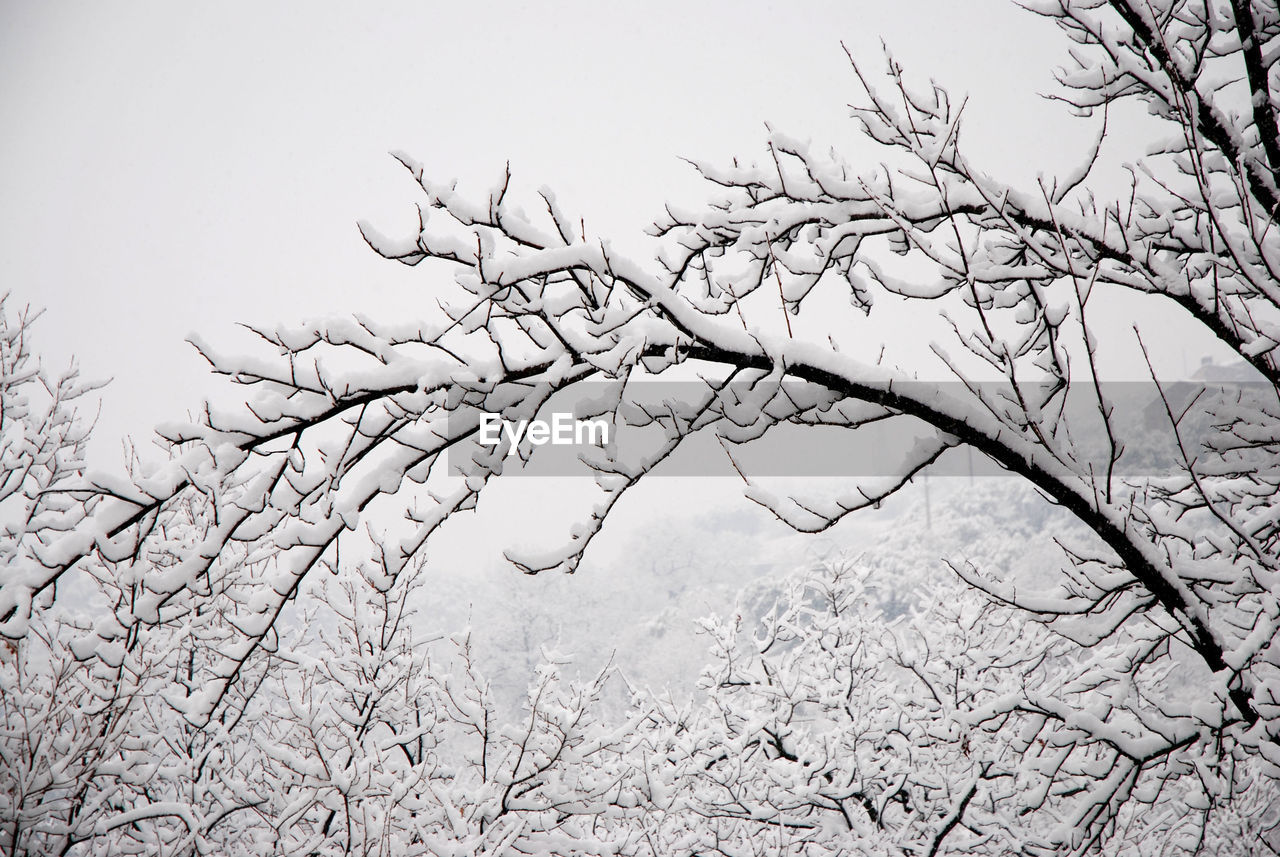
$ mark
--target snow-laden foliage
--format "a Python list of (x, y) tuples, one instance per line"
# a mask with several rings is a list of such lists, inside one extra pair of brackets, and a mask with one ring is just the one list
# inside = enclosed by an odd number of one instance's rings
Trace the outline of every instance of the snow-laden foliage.
[[(58, 529), (59, 515), (80, 505), (64, 493), (84, 471), (83, 451), (93, 417), (79, 410), (86, 396), (100, 385), (82, 382), (75, 364), (56, 376), (43, 366), (30, 344), (31, 330), (39, 315), (26, 306), (15, 313), (8, 293), (0, 297), (0, 506), (6, 523), (0, 534), (0, 567), (19, 570), (29, 562), (34, 548), (49, 529)], [(31, 600), (56, 584), (56, 577), (45, 588), (23, 589), (10, 595), (18, 601), (8, 609), (9, 640), (21, 637), (27, 629), (26, 622), (32, 611)]]
[[(33, 596), (52, 602), (52, 593), (24, 592), (22, 608), (13, 624), (20, 634), (0, 644), (0, 854), (46, 853), (67, 829), (82, 827), (98, 808), (86, 802), (87, 780), (98, 762), (129, 745), (131, 738), (114, 716), (111, 703), (129, 696), (131, 681), (107, 668), (84, 676), (67, 650), (68, 627), (62, 618), (40, 613), (33, 627), (27, 624)], [(78, 410), (94, 385), (81, 382), (74, 365), (58, 376), (46, 370), (31, 347), (32, 328), (39, 314), (24, 308), (15, 312), (11, 296), (0, 297), (0, 504), (6, 523), (0, 534), (0, 563), (11, 569), (26, 561), (49, 516), (74, 504), (58, 492), (83, 473), (83, 448), (93, 417)]]
[[(523, 715), (512, 722), (495, 716), (489, 687), (472, 658), (472, 630), (430, 645), (414, 629), (411, 595), (421, 581), (416, 571), (388, 591), (378, 574), (325, 579), (319, 603), (332, 605), (333, 623), (312, 617), (317, 633), (295, 645), (296, 665), (282, 671), (281, 731), (259, 776), (267, 786), (258, 841), (283, 853), (522, 854), (932, 854), (1087, 853), (1102, 842), (1106, 854), (1147, 854), (1155, 841), (1165, 854), (1247, 854), (1278, 842), (1277, 785), (1251, 757), (1217, 759), (1209, 736), (1160, 740), (1140, 725), (1152, 705), (1186, 706), (1188, 683), (1166, 662), (1127, 678), (1115, 665), (1135, 656), (1134, 646), (1077, 646), (1008, 606), (998, 605), (951, 577), (891, 561), (871, 572), (858, 558), (835, 557), (746, 594), (737, 611), (702, 623), (712, 658), (692, 699), (636, 692), (624, 711), (605, 717), (598, 700), (611, 670), (574, 682), (546, 663), (532, 675)], [(912, 603), (892, 620), (883, 613), (904, 592)]]
[[(1146, 832), (1182, 844), (1184, 821), (1233, 799), (1237, 764), (1274, 775), (1280, 764), (1280, 514), (1277, 510), (1280, 312), (1280, 135), (1276, 84), (1280, 15), (1263, 0), (1063, 0), (1027, 4), (1060, 24), (1071, 49), (1054, 94), (1099, 131), (1078, 169), (1020, 188), (976, 169), (965, 153), (961, 104), (938, 85), (919, 87), (892, 59), (882, 78), (853, 61), (865, 91), (852, 118), (883, 157), (857, 164), (775, 132), (758, 162), (698, 166), (712, 190), (704, 207), (668, 211), (654, 228), (655, 262), (626, 258), (543, 191), (535, 215), (520, 208), (505, 176), (486, 197), (471, 198), (399, 156), (425, 198), (416, 227), (400, 238), (362, 227), (375, 251), (409, 265), (444, 263), (456, 281), (395, 322), (362, 318), (262, 331), (262, 354), (225, 354), (199, 343), (215, 371), (248, 388), (246, 406), (163, 429), (176, 448), (170, 463), (119, 480), (93, 474), (69, 493), (46, 486), (3, 555), (0, 634), (24, 646), (54, 590), (73, 568), (101, 569), (112, 611), (69, 644), (73, 655), (116, 668), (170, 633), (191, 646), (187, 669), (160, 698), (192, 731), (189, 772), (120, 806), (123, 830), (159, 817), (196, 843), (212, 823), (239, 824), (247, 811), (208, 790), (205, 745), (238, 721), (282, 647), (291, 607), (311, 575), (357, 567), (339, 560), (345, 537), (375, 508), (401, 507), (408, 527), (373, 541), (377, 586), (390, 592), (444, 521), (475, 506), (488, 481), (541, 452), (531, 442), (480, 444), (480, 414), (530, 420), (562, 401), (614, 424), (615, 440), (582, 453), (600, 498), (557, 551), (510, 556), (525, 571), (573, 570), (625, 492), (693, 437), (713, 436), (755, 500), (801, 531), (824, 531), (854, 511), (876, 505), (960, 446), (1028, 481), (1093, 535), (1049, 573), (1028, 577), (957, 560), (956, 576), (1026, 626), (1018, 645), (1053, 640), (1039, 668), (1051, 671), (1005, 690), (962, 688), (982, 701), (975, 730), (1020, 728), (1028, 746), (955, 759), (928, 706), (911, 708), (897, 672), (880, 675), (911, 739), (930, 734), (939, 786), (903, 793), (920, 809), (848, 813), (853, 824), (893, 825), (881, 842), (921, 854), (967, 836), (1072, 852), (1127, 848)], [(772, 494), (735, 453), (782, 428), (845, 433), (851, 443), (886, 422), (908, 438), (884, 476), (857, 479), (837, 498)], [(1102, 306), (1142, 327), (1149, 305), (1173, 310), (1248, 366), (1255, 383), (1183, 401), (1095, 328)], [(285, 745), (356, 760), (348, 713), (293, 688), (298, 714)], [(320, 794), (336, 825), (344, 799), (383, 788), (360, 764), (319, 775), (303, 757), (297, 786)], [(754, 784), (717, 821), (755, 824), (772, 811), (779, 836), (793, 836), (790, 774), (776, 793)], [(1158, 418), (1134, 430), (1104, 380), (1149, 374)], [(546, 807), (534, 790), (518, 827), (549, 836), (591, 802)], [(554, 744), (585, 689), (560, 689), (544, 734), (534, 711), (529, 732)], [(1173, 458), (1154, 471), (1130, 466), (1156, 429)], [(650, 379), (684, 382), (682, 395), (655, 407), (643, 390)], [(289, 836), (317, 836), (330, 818), (303, 814)], [(960, 646), (1001, 644), (998, 629), (982, 627)], [(1144, 105), (1151, 118), (1132, 124), (1128, 104)], [(962, 611), (945, 615), (960, 630), (974, 618)], [(1109, 133), (1113, 115), (1127, 117), (1125, 135)], [(645, 442), (627, 440), (634, 425), (648, 425)], [(258, 791), (226, 787), (251, 804)], [(161, 660), (181, 646), (151, 648)]]
[(1190, 708), (1195, 698), (1173, 664), (1152, 659), (1144, 640), (1112, 641), (1091, 648), (1075, 645), (1011, 608), (993, 603), (954, 581), (923, 578), (917, 606), (894, 619), (886, 619), (873, 575), (860, 563), (837, 558), (790, 579), (754, 623), (740, 613), (705, 624), (715, 644), (715, 665), (704, 675), (708, 700), (690, 709), (663, 709), (671, 783), (688, 810), (681, 820), (699, 849), (751, 854), (750, 843), (772, 842), (770, 853), (837, 854), (1048, 854), (1101, 852), (1111, 854), (1248, 854), (1276, 843), (1277, 784), (1248, 756), (1221, 759), (1212, 735), (1178, 734), (1176, 723), (1152, 724), (1152, 710)]
[(532, 679), (524, 715), (518, 723), (496, 717), (488, 683), (476, 670), (468, 631), (436, 645), (417, 628), (411, 602), (421, 580), (416, 568), (396, 582), (371, 571), (323, 581), (307, 636), (291, 647), (296, 657), (278, 673), (274, 715), (278, 726), (257, 776), (263, 784), (264, 803), (256, 808), (259, 851), (286, 854), (496, 854), (515, 846), (525, 853), (616, 853), (614, 826), (596, 819), (632, 789), (625, 757), (629, 724), (607, 727), (600, 721), (598, 700), (607, 672), (584, 682), (563, 679), (555, 665), (543, 664)]

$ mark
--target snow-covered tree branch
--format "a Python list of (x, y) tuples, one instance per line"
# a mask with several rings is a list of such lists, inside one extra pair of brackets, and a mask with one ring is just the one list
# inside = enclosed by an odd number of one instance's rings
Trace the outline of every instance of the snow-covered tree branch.
[[(318, 568), (341, 568), (343, 541), (374, 545), (369, 582), (390, 592), (446, 519), (472, 509), (489, 481), (541, 454), (533, 440), (482, 442), (482, 416), (533, 421), (561, 400), (613, 427), (615, 439), (582, 450), (600, 496), (555, 552), (509, 554), (525, 572), (574, 571), (622, 496), (696, 435), (720, 440), (751, 499), (801, 531), (818, 532), (889, 496), (957, 448), (968, 447), (1031, 485), (1091, 532), (1090, 543), (1066, 549), (1054, 575), (1031, 581), (957, 560), (955, 575), (987, 605), (947, 615), (955, 656), (920, 656), (911, 637), (884, 630), (872, 672), (852, 670), (793, 699), (740, 691), (732, 667), (718, 684), (721, 719), (677, 767), (700, 817), (717, 825), (806, 836), (833, 813), (858, 837), (885, 830), (884, 853), (937, 854), (954, 847), (1084, 853), (1102, 844), (1119, 854), (1163, 822), (1134, 808), (1177, 801), (1197, 811), (1234, 803), (1236, 765), (1280, 770), (1280, 513), (1280, 361), (1280, 127), (1280, 12), (1265, 2), (1058, 0), (1027, 5), (1059, 24), (1071, 47), (1054, 96), (1098, 130), (1077, 169), (1021, 187), (976, 167), (966, 148), (962, 102), (898, 66), (850, 56), (859, 102), (852, 119), (881, 157), (857, 163), (773, 131), (755, 162), (697, 166), (710, 196), (701, 208), (669, 208), (653, 227), (654, 261), (630, 258), (561, 207), (552, 191), (516, 201), (507, 172), (488, 193), (470, 196), (397, 154), (421, 195), (417, 222), (394, 233), (362, 223), (363, 238), (384, 258), (455, 273), (408, 321), (360, 318), (260, 331), (261, 354), (226, 354), (197, 341), (213, 371), (246, 388), (245, 406), (161, 429), (175, 451), (168, 465), (120, 480), (97, 474), (53, 495), (14, 538), (0, 595), (0, 634), (18, 642), (69, 569), (100, 562), (127, 576), (127, 593), (75, 653), (115, 664), (145, 629), (195, 621), (220, 635), (170, 703), (196, 731), (238, 716), (255, 674), (279, 652), (288, 609)], [(553, 718), (535, 698), (526, 736), (491, 746), (477, 687), (444, 688), (444, 700), (480, 735), (484, 810), (440, 799), (460, 838), (547, 832), (631, 781), (613, 769), (615, 748), (573, 731), (596, 689), (559, 690)], [(285, 765), (307, 797), (285, 816), (298, 844), (356, 821), (352, 803), (387, 797), (360, 758), (381, 687), (363, 662), (327, 680), (355, 688), (348, 711), (312, 699), (314, 683), (294, 688)], [(916, 439), (885, 477), (855, 479), (840, 498), (776, 495), (733, 455), (783, 425), (845, 430), (851, 444), (886, 420)], [(1171, 307), (1248, 366), (1253, 383), (1179, 400), (1153, 371), (1145, 306)], [(1160, 404), (1156, 432), (1176, 454), (1170, 467), (1141, 473), (1129, 466), (1154, 431), (1126, 423), (1105, 382), (1125, 374), (1147, 378)], [(852, 673), (892, 692), (845, 707), (852, 733), (797, 745), (788, 717), (852, 682)], [(589, 763), (586, 746), (610, 758), (577, 793), (540, 791), (562, 761)], [(1131, 350), (1098, 336), (1097, 313), (1133, 312)], [(401, 530), (365, 541), (357, 526), (381, 508), (403, 511)], [(835, 762), (868, 746), (893, 748), (879, 770)], [(646, 383), (677, 380), (697, 393), (650, 404)], [(944, 674), (964, 658), (982, 660), (965, 681)], [(627, 442), (638, 426), (659, 429), (659, 440)], [(192, 834), (210, 815), (174, 815)], [(1119, 115), (1148, 137), (1112, 132)], [(767, 673), (749, 686), (795, 687)], [(998, 612), (1011, 625), (981, 628)]]

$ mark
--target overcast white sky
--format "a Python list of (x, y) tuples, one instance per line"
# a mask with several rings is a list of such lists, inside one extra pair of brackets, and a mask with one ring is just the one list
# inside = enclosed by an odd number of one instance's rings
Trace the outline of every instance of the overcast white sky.
[[(548, 184), (598, 232), (625, 246), (670, 198), (694, 201), (701, 195), (685, 158), (760, 157), (766, 121), (797, 136), (844, 141), (851, 131), (846, 104), (858, 96), (840, 41), (878, 70), (881, 37), (909, 67), (980, 94), (970, 112), (971, 135), (1003, 109), (1044, 110), (1034, 93), (1051, 85), (1043, 47), (1061, 48), (1052, 28), (1003, 1), (913, 2), (556, 4), (492, 3), (3, 3), (0, 21), (0, 249), (6, 290), (48, 310), (38, 343), (53, 358), (76, 353), (87, 375), (112, 377), (97, 446), (114, 449), (119, 435), (145, 436), (153, 424), (199, 404), (208, 381), (183, 337), (195, 329), (215, 343), (236, 341), (232, 323), (288, 321), (334, 312), (431, 312), (433, 286), (448, 270), (408, 270), (375, 257), (361, 241), (354, 222), (367, 217), (390, 232), (408, 224), (416, 189), (386, 152), (403, 149), (439, 175), (485, 191), (508, 161), (526, 191)], [(1037, 151), (1034, 122), (1002, 123), (1009, 152)]]
[[(15, 299), (47, 308), (36, 344), (55, 363), (76, 354), (87, 377), (111, 377), (94, 448), (96, 466), (114, 470), (120, 437), (147, 438), (153, 425), (199, 406), (212, 382), (183, 337), (196, 330), (216, 345), (239, 342), (234, 321), (268, 324), (355, 310), (375, 316), (433, 312), (432, 289), (450, 275), (445, 268), (406, 269), (377, 257), (363, 243), (354, 223), (365, 217), (390, 234), (411, 223), (416, 188), (386, 152), (403, 149), (436, 176), (454, 177), (482, 193), (510, 160), (519, 191), (547, 185), (596, 232), (625, 248), (668, 199), (693, 202), (702, 195), (685, 158), (761, 157), (766, 121), (791, 135), (838, 143), (857, 161), (846, 104), (861, 99), (840, 42), (873, 71), (882, 69), (881, 40), (919, 78), (931, 76), (970, 97), (965, 131), (976, 160), (1019, 179), (1059, 166), (1092, 142), (1092, 126), (1062, 123), (1060, 108), (1040, 98), (1067, 47), (1053, 26), (1003, 0), (856, 0), (852, 2), (442, 3), (35, 3), (0, 0), (0, 266)], [(659, 481), (631, 505), (673, 501)], [(704, 480), (710, 496), (738, 490), (729, 480)]]

